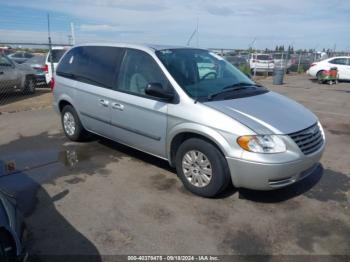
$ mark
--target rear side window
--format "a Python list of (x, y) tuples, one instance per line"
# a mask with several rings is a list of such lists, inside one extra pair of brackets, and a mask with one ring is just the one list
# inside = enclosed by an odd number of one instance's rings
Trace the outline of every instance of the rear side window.
[(83, 46), (85, 47), (76, 47), (67, 53), (62, 60), (57, 69), (57, 74), (61, 76), (72, 78), (85, 83), (96, 85), (107, 88), (112, 88), (116, 85), (116, 81), (119, 71), (120, 64), (123, 54), (123, 49), (115, 47)]
[(347, 59), (345, 58), (337, 58), (330, 61), (331, 64), (343, 65), (347, 65)]

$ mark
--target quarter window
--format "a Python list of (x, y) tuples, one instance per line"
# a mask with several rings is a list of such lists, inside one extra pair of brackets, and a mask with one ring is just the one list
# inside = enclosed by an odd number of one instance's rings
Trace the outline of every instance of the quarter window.
[(73, 78), (79, 81), (94, 85), (96, 85), (107, 88), (113, 88), (115, 85), (119, 70), (120, 62), (124, 51), (121, 48), (101, 46), (103, 47), (88, 46), (84, 46), (82, 47), (77, 47), (73, 49), (65, 55), (58, 67), (57, 74), (61, 76)]
[(121, 69), (118, 87), (118, 90), (132, 93), (145, 96), (145, 89), (149, 83), (160, 83), (165, 89), (167, 82), (160, 69), (158, 65), (151, 56), (146, 53), (142, 51), (131, 49), (127, 49), (123, 62), (123, 65)]

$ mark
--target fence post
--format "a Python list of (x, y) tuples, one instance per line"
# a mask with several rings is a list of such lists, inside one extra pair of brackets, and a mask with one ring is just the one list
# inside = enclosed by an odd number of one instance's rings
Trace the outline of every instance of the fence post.
[(299, 75), (300, 71), (301, 59), (301, 51), (299, 54), (298, 63), (297, 72)]

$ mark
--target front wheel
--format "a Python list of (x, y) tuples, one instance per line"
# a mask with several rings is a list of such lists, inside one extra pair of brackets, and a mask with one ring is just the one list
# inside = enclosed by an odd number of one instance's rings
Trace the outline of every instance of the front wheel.
[(176, 156), (176, 166), (177, 172), (185, 187), (194, 194), (205, 197), (214, 197), (222, 192), (231, 183), (228, 166), (225, 158), (216, 146), (202, 139), (192, 138), (185, 141), (178, 150)]
[(70, 105), (66, 105), (63, 109), (61, 113), (61, 116), (62, 126), (65, 134), (70, 140), (75, 141), (83, 141), (87, 136), (87, 132), (82, 125), (79, 118), (77, 113), (74, 108)]

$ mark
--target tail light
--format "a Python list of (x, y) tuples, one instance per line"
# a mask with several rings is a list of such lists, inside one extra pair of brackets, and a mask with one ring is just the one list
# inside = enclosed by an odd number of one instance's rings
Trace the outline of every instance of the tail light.
[(46, 73), (48, 73), (48, 64), (45, 64), (42, 68), (42, 70)]
[(50, 88), (53, 92), (55, 85), (55, 79), (53, 78), (51, 78), (51, 81), (49, 83)]
[(315, 66), (317, 63), (313, 63), (309, 66), (311, 67)]

